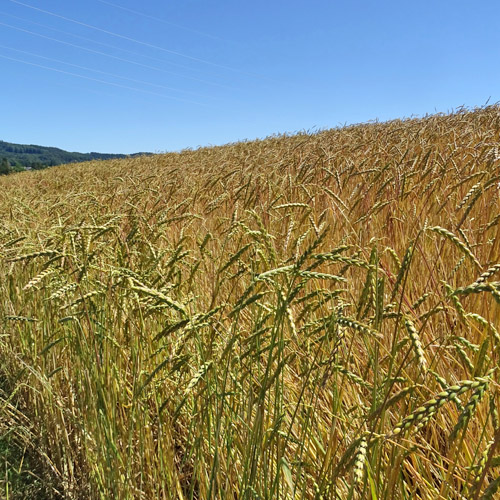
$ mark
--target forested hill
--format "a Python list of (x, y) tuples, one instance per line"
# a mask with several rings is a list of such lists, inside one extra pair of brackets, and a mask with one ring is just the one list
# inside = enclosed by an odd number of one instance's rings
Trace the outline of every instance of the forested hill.
[(11, 169), (15, 171), (23, 170), (27, 168), (36, 169), (42, 169), (48, 167), (62, 164), (102, 159), (103, 160), (148, 154), (150, 153), (138, 153), (133, 155), (115, 154), (106, 154), (93, 152), (87, 153), (69, 152), (58, 148), (33, 145), (16, 144), (2, 141), (0, 141), (0, 160), (7, 159)]

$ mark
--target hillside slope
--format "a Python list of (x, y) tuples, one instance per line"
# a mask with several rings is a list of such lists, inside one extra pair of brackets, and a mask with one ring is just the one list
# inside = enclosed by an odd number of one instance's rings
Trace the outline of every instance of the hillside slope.
[[(129, 155), (119, 154), (87, 153), (69, 152), (58, 148), (33, 145), (18, 144), (0, 141), (0, 159), (6, 158), (13, 167), (17, 167), (37, 169), (42, 169), (51, 166), (63, 164), (96, 160), (105, 160), (119, 158), (125, 158)], [(138, 153), (132, 156), (144, 155), (149, 153)]]
[(342, 128), (313, 135), (302, 134), (173, 154), (64, 166), (0, 178), (0, 355), (6, 413), (0, 422), (25, 449), (42, 452), (38, 459), (52, 471), (45, 480), (70, 498), (259, 499), (377, 498), (382, 499), (493, 498), (498, 485), (500, 445), (499, 407), (500, 291), (500, 109), (494, 106), (479, 110)]

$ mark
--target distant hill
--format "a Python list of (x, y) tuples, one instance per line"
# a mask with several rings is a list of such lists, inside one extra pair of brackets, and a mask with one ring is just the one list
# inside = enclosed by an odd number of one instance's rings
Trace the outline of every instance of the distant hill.
[(41, 169), (61, 164), (81, 162), (96, 160), (104, 160), (137, 156), (150, 154), (152, 153), (137, 153), (132, 155), (118, 154), (108, 154), (92, 152), (88, 153), (69, 152), (58, 148), (35, 145), (30, 145), (18, 144), (0, 141), (0, 160), (7, 159), (13, 171), (18, 171), (28, 169)]

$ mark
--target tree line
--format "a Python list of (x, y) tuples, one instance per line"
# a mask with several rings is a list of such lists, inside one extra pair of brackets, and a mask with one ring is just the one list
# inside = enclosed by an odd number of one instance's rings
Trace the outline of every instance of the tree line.
[(0, 175), (4, 175), (13, 172), (27, 170), (37, 170), (57, 165), (63, 164), (96, 160), (102, 160), (147, 154), (150, 153), (137, 153), (133, 155), (115, 154), (106, 154), (93, 152), (87, 153), (69, 152), (58, 148), (33, 145), (27, 145), (11, 143), (0, 141)]

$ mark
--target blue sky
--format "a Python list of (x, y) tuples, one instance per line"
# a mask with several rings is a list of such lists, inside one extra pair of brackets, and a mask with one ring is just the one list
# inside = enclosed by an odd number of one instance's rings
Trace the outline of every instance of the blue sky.
[(56, 146), (68, 150), (109, 152), (168, 151), (255, 138), (278, 133), (334, 127), (338, 125), (449, 111), (462, 105), (473, 107), (500, 100), (500, 1), (406, 1), (186, 0), (171, 1), (149, 0), (0, 0), (0, 87), (1, 105), (0, 140)]

